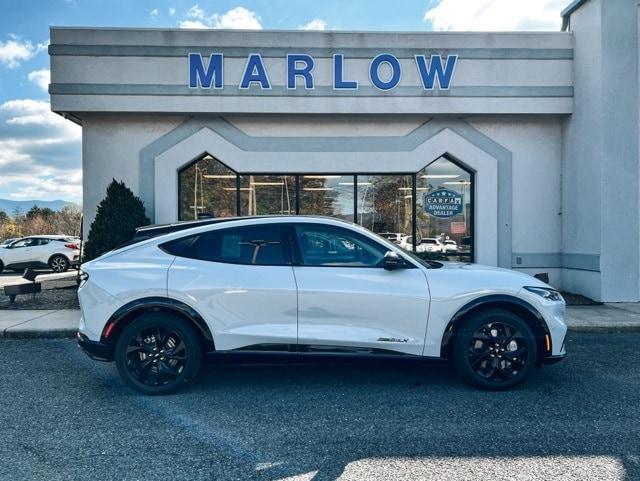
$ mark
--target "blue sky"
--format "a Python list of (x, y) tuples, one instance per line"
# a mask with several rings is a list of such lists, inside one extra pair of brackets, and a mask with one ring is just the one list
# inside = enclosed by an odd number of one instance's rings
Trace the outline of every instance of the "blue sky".
[(560, 26), (559, 12), (570, 0), (404, 0), (397, 2), (378, 0), (315, 0), (213, 0), (209, 1), (175, 0), (0, 0), (1, 11), (0, 20), (0, 198), (23, 199), (63, 199), (77, 202), (81, 201), (81, 133), (80, 128), (49, 112), (49, 98), (46, 90), (49, 79), (47, 46), (50, 26), (95, 26), (295, 29), (360, 30), (558, 30)]

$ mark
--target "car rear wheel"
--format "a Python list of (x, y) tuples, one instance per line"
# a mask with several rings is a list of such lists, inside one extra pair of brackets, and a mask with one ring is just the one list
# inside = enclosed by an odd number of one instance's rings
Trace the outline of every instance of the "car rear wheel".
[(59, 273), (66, 272), (69, 268), (69, 261), (65, 256), (61, 255), (54, 255), (49, 261), (49, 266), (54, 272)]
[(115, 359), (120, 376), (130, 387), (144, 394), (166, 394), (177, 390), (196, 376), (202, 361), (202, 350), (198, 336), (192, 327), (185, 320), (167, 313), (147, 313), (134, 321), (124, 329), (116, 344)]
[(537, 354), (535, 338), (531, 329), (523, 319), (508, 310), (491, 309), (482, 311), (469, 317), (456, 332), (453, 342), (452, 358), (455, 369), (462, 378), (474, 386), (486, 389), (505, 389), (515, 386), (525, 379), (536, 364)]

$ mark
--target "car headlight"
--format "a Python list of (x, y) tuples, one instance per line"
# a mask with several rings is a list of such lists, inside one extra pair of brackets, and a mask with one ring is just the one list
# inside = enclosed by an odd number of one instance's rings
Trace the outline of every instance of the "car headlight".
[(553, 302), (557, 302), (564, 301), (563, 297), (557, 290), (550, 288), (537, 287), (529, 286), (525, 286), (524, 289), (528, 290), (528, 291), (540, 296), (544, 299)]

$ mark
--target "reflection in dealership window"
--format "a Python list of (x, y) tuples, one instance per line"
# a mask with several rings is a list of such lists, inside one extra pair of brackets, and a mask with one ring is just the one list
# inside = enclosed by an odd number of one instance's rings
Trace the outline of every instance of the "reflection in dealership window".
[(242, 175), (240, 178), (240, 193), (241, 215), (245, 216), (250, 215), (294, 215), (296, 212), (296, 199), (295, 176), (279, 175), (270, 175), (266, 176), (256, 175)]
[(179, 171), (179, 220), (192, 220), (200, 218), (217, 217), (228, 217), (237, 215), (236, 210), (236, 173), (219, 161), (208, 155)]
[(398, 243), (412, 233), (412, 175), (357, 175), (357, 222), (370, 230)]
[(429, 257), (467, 262), (471, 261), (472, 211), (472, 173), (445, 157), (440, 157), (419, 172), (416, 177), (416, 189), (417, 195), (416, 210), (417, 252)]
[(354, 204), (353, 200), (354, 192), (354, 175), (316, 175), (312, 174), (300, 176), (300, 214), (309, 215), (321, 215), (334, 217), (349, 221), (353, 221), (353, 214)]

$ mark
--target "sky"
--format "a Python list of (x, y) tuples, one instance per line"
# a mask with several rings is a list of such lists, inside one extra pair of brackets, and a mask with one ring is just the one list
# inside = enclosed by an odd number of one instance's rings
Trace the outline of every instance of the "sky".
[(196, 28), (235, 28), (268, 29), (461, 31), (560, 30), (560, 13), (570, 0), (401, 0), (394, 2), (379, 0), (229, 0), (117, 0), (0, 0), (0, 138), (0, 198), (20, 200), (48, 200), (61, 199), (80, 203), (82, 195), (81, 146), (81, 127), (50, 112), (47, 88), (49, 81), (49, 59), (47, 51), (50, 26), (100, 26)]

